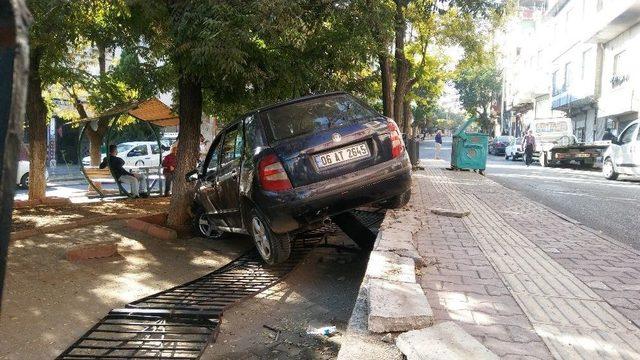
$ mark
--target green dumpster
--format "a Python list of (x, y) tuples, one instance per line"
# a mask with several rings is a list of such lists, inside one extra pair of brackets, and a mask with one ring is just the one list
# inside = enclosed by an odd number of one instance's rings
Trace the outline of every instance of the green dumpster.
[(482, 175), (486, 167), (488, 148), (488, 135), (480, 133), (466, 133), (465, 130), (475, 119), (470, 119), (462, 126), (458, 130), (453, 136), (452, 144), (451, 165), (452, 169), (460, 169), (479, 170)]

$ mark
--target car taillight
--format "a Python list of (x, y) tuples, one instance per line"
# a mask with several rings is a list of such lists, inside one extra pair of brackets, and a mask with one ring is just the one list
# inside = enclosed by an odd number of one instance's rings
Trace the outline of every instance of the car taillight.
[(389, 119), (388, 122), (387, 127), (390, 132), (390, 136), (392, 148), (392, 157), (395, 158), (399, 156), (403, 153), (404, 149), (404, 144), (401, 136), (400, 131), (397, 125), (393, 120)]
[(269, 191), (282, 191), (292, 189), (292, 185), (281, 162), (275, 154), (271, 154), (264, 157), (259, 163), (259, 179), (263, 189)]

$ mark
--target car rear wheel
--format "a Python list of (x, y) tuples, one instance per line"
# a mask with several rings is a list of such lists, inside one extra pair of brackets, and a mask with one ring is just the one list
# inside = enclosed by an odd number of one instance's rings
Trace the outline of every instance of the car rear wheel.
[(505, 155), (505, 160), (509, 160), (509, 156), (506, 152)]
[(29, 173), (27, 172), (21, 177), (20, 182), (20, 186), (24, 189), (28, 189), (29, 185)]
[(381, 204), (382, 207), (386, 209), (395, 209), (404, 207), (410, 200), (411, 196), (411, 190), (409, 189), (402, 193), (393, 197), (386, 201)]
[(603, 174), (605, 178), (611, 180), (615, 180), (618, 178), (619, 174), (615, 171), (613, 163), (611, 159), (607, 158), (604, 163), (603, 166)]
[(210, 222), (205, 211), (203, 207), (199, 207), (194, 215), (193, 222), (193, 226), (196, 233), (202, 237), (209, 239), (219, 239), (223, 237), (225, 233), (218, 229)]
[(252, 210), (251, 215), (250, 228), (250, 232), (259, 253), (265, 262), (271, 265), (283, 262), (289, 258), (291, 250), (291, 242), (289, 234), (276, 234), (271, 230), (264, 219), (256, 210)]

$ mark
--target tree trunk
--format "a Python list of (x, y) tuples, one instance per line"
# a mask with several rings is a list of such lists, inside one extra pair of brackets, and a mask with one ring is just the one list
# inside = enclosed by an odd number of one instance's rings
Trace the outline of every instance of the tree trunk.
[(19, 157), (24, 119), (29, 64), (28, 25), (30, 21), (30, 15), (23, 0), (0, 0), (0, 54), (0, 304), (2, 304), (2, 297), (10, 232), (15, 189), (16, 185), (17, 161)]
[(29, 81), (27, 95), (27, 103), (26, 114), (28, 126), (29, 148), (30, 157), (29, 176), (29, 200), (43, 200), (46, 196), (46, 181), (45, 177), (47, 146), (46, 142), (47, 136), (46, 121), (47, 109), (42, 96), (42, 85), (39, 70), (41, 55), (39, 51), (35, 50), (31, 53), (30, 59), (29, 74)]
[(402, 130), (404, 134), (408, 136), (410, 135), (411, 125), (413, 119), (413, 115), (410, 102), (409, 100), (405, 100), (403, 103), (403, 117), (404, 121)]
[(101, 76), (105, 74), (106, 72), (106, 50), (105, 46), (101, 44), (97, 44), (98, 54), (99, 72)]
[(390, 118), (394, 118), (393, 103), (393, 76), (391, 68), (391, 61), (388, 54), (385, 52), (379, 55), (379, 65), (381, 73), (382, 96), (383, 104), (383, 115)]
[(92, 129), (87, 129), (86, 133), (89, 139), (90, 145), (90, 162), (91, 166), (98, 166), (101, 161), (101, 148), (103, 135), (97, 131), (93, 131)]
[(185, 174), (196, 167), (199, 153), (199, 140), (202, 110), (202, 86), (199, 80), (189, 78), (181, 71), (179, 82), (179, 105), (180, 129), (177, 140), (179, 145), (177, 156), (177, 165), (173, 180), (173, 187), (167, 223), (171, 227), (182, 229), (188, 226), (190, 218), (189, 210), (193, 197), (193, 184), (186, 181)]
[(394, 105), (394, 117), (400, 128), (404, 128), (404, 111), (402, 111), (408, 78), (409, 67), (409, 63), (405, 55), (405, 36), (407, 28), (406, 20), (404, 15), (404, 11), (406, 7), (406, 0), (395, 0), (396, 5), (395, 24), (395, 50), (396, 72), (396, 84), (393, 101)]

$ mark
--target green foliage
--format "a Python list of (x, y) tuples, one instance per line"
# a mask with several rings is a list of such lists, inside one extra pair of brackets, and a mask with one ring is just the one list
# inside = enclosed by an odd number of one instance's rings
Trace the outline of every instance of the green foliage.
[(480, 125), (483, 130), (487, 131), (491, 130), (490, 107), (491, 102), (497, 99), (501, 90), (501, 74), (495, 62), (495, 53), (489, 52), (467, 57), (459, 63), (454, 80), (454, 84), (459, 94), (463, 106), (468, 113), (472, 116), (477, 116)]

